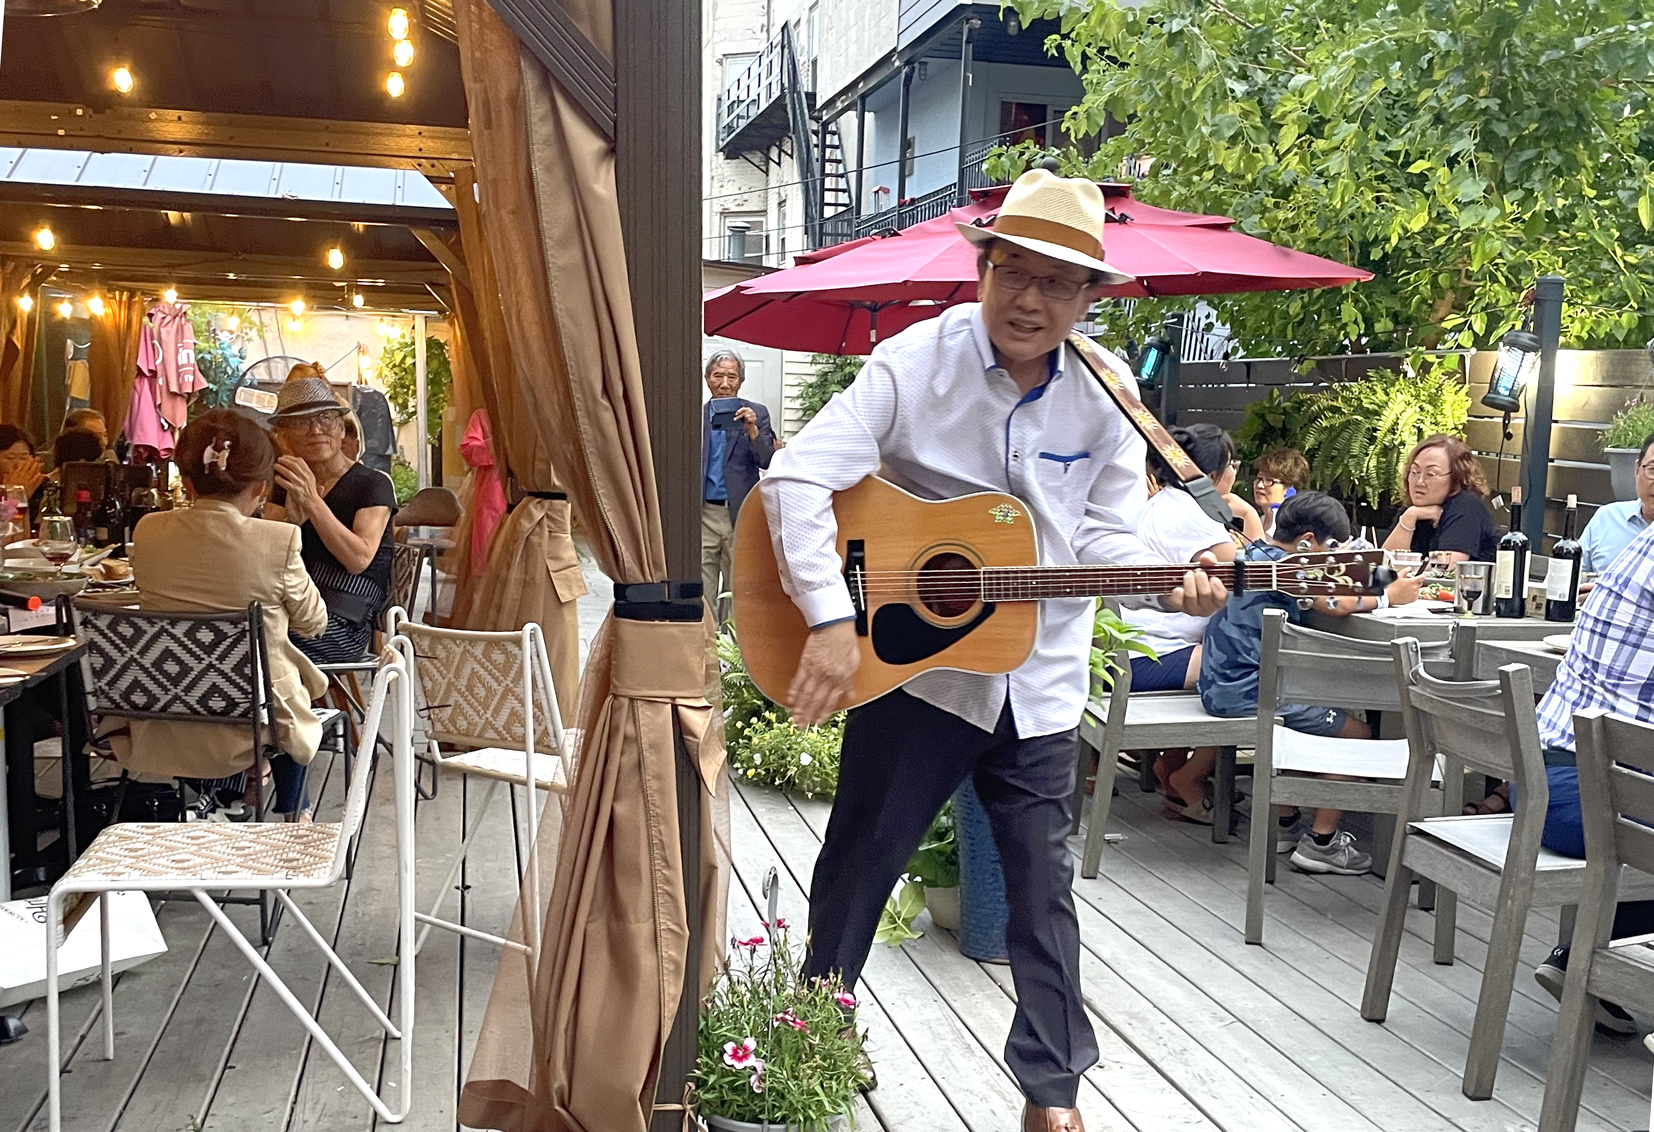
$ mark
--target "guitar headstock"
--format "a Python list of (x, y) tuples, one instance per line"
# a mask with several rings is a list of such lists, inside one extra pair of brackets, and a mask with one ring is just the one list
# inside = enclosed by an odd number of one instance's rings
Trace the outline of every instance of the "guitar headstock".
[(1250, 589), (1268, 589), (1291, 596), (1327, 595), (1336, 596), (1378, 595), (1395, 577), (1394, 571), (1384, 564), (1383, 550), (1375, 550), (1303, 552), (1272, 562), (1249, 562), (1244, 565), (1245, 585)]

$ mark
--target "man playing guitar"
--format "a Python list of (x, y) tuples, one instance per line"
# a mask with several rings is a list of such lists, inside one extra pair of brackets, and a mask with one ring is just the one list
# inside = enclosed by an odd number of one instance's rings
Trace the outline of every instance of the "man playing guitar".
[[(1145, 497), (1145, 442), (1064, 340), (1106, 284), (1129, 280), (1102, 261), (1105, 203), (1096, 185), (1036, 169), (1017, 180), (991, 226), (960, 228), (978, 250), (980, 304), (958, 305), (880, 345), (851, 387), (834, 399), (776, 458), (760, 485), (784, 588), (811, 628), (787, 700), (797, 723), (813, 725), (849, 701), (859, 657), (853, 607), (836, 546), (833, 496), (876, 472), (919, 496), (943, 500), (981, 491), (1008, 491), (1026, 504), (1037, 526), (1042, 564), (1143, 564), (1155, 559), (1133, 533)], [(886, 899), (936, 813), (967, 775), (973, 775), (1002, 859), (1010, 908), (1007, 943), (1018, 1003), (1004, 1055), (1026, 1098), (1023, 1132), (1081, 1132), (1076, 1103), (1080, 1076), (1097, 1061), (1098, 1047), (1081, 996), (1069, 836), (1076, 729), (1087, 699), (1092, 600), (1068, 598), (1045, 601), (1034, 652), (1008, 676), (934, 670), (851, 712), (845, 729), (838, 792), (813, 879), (806, 977), (838, 972), (854, 988)], [(1195, 570), (1164, 600), (1167, 606), (1205, 617), (1222, 607), (1227, 596), (1223, 582)]]

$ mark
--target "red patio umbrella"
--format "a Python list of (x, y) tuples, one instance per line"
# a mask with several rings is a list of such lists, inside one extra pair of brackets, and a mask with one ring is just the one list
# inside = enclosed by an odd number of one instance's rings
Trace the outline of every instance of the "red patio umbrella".
[[(868, 237), (798, 257), (796, 266), (736, 284), (704, 297), (705, 333), (779, 348), (843, 354), (868, 354), (875, 341), (939, 313), (944, 307), (976, 298), (976, 249), (959, 237), (955, 222), (984, 223), (995, 215), (1008, 187), (973, 191), (973, 203), (899, 232)], [(1135, 277), (1131, 282), (1104, 288), (1104, 294), (1117, 297), (1197, 295), (1334, 286), (1370, 279), (1371, 273), (1282, 247), (1233, 230), (1231, 218), (1166, 210), (1134, 200), (1125, 185), (1102, 185), (1112, 220), (1104, 237), (1108, 263)]]

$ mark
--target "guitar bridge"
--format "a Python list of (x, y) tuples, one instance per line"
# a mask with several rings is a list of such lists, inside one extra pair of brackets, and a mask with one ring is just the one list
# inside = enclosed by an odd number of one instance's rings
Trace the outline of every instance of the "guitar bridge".
[(846, 542), (844, 577), (855, 612), (855, 627), (857, 635), (865, 637), (869, 632), (868, 608), (865, 591), (866, 571), (865, 540), (851, 539)]

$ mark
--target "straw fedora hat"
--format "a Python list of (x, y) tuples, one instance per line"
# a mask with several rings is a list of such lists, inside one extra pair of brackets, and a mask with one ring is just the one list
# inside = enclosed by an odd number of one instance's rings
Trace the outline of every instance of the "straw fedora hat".
[(346, 408), (335, 395), (330, 384), (321, 376), (323, 369), (317, 364), (295, 365), (278, 392), (276, 409), (271, 415), (271, 420), (288, 419), (330, 411), (344, 412)]
[(1103, 275), (1102, 283), (1115, 284), (1130, 282), (1133, 277), (1110, 266), (1103, 258), (1103, 239), (1107, 210), (1102, 192), (1095, 183), (1085, 179), (1063, 178), (1043, 168), (1025, 172), (1009, 189), (997, 215), (985, 226), (960, 222), (957, 226), (965, 239), (980, 247), (998, 239), (1050, 258), (1088, 268)]

